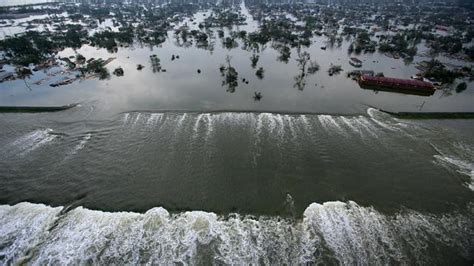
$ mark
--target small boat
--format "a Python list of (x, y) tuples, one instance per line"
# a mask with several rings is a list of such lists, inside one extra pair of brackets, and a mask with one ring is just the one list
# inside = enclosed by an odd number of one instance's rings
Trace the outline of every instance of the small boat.
[(349, 64), (353, 66), (354, 67), (358, 68), (362, 67), (362, 61), (354, 57), (351, 57), (349, 61)]

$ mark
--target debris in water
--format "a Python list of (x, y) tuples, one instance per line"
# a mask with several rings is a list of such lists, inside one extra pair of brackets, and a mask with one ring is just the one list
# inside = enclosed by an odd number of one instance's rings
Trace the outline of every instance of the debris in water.
[(113, 73), (114, 75), (119, 76), (119, 77), (124, 75), (124, 71), (123, 68), (119, 67), (115, 69)]
[(263, 97), (261, 93), (262, 92), (254, 92), (254, 96), (253, 97), (255, 101), (260, 101)]

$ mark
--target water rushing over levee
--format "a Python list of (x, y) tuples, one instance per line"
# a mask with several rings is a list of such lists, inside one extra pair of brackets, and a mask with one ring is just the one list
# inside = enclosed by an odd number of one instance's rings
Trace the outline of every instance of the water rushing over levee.
[(264, 216), (260, 218), (235, 214), (223, 216), (208, 212), (194, 211), (170, 214), (165, 208), (153, 208), (142, 214), (130, 212), (113, 213), (91, 210), (81, 207), (62, 213), (60, 209), (37, 204), (23, 203), (12, 206), (0, 206), (0, 245), (0, 263), (7, 264), (14, 262), (34, 264), (168, 264), (178, 263), (191, 264), (300, 264), (308, 263), (377, 265), (382, 264), (440, 264), (445, 263), (462, 264), (474, 260), (473, 221), (474, 209), (470, 205), (466, 214), (454, 213), (439, 215), (432, 215), (406, 210), (393, 215), (384, 215), (373, 208), (362, 207), (351, 201), (346, 203), (338, 202), (313, 203), (306, 208), (302, 219), (295, 220)]
[[(372, 206), (392, 213), (404, 206), (418, 211), (441, 212), (453, 210), (453, 206), (462, 207), (472, 201), (473, 169), (472, 122), (464, 121), (451, 125), (397, 119), (374, 109), (368, 109), (364, 115), (331, 115), (231, 112), (200, 113), (196, 112), (130, 112), (118, 114), (108, 119), (80, 119), (90, 114), (90, 108), (84, 106), (63, 114), (4, 115), (0, 118), (5, 130), (0, 133), (1, 155), (0, 202), (10, 204), (27, 201), (56, 205), (80, 204), (89, 208), (113, 211), (145, 211), (156, 206), (162, 206), (170, 210), (202, 210), (224, 213), (233, 212), (300, 217), (310, 203), (337, 200), (353, 200), (365, 206)], [(292, 208), (288, 209), (288, 195), (292, 200)]]
[(175, 263), (198, 264), (294, 264), (312, 262), (354, 264), (470, 264), (474, 259), (473, 191), (474, 125), (471, 120), (401, 120), (374, 109), (368, 109), (366, 114), (347, 115), (234, 112), (126, 112), (107, 117), (96, 115), (96, 106), (84, 105), (62, 113), (48, 114), (7, 114), (0, 116), (0, 170), (0, 205), (0, 229), (0, 263), (65, 264), (93, 263), (100, 264)]

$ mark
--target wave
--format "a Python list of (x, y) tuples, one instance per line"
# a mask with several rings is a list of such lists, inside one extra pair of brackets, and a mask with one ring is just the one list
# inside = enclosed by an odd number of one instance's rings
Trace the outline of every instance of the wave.
[(474, 162), (471, 162), (459, 159), (454, 157), (444, 156), (434, 155), (435, 159), (439, 161), (441, 161), (450, 165), (456, 169), (458, 173), (468, 176), (470, 179), (467, 185), (473, 192), (474, 190)]
[(425, 214), (407, 210), (394, 215), (386, 215), (370, 207), (363, 207), (354, 202), (327, 202), (322, 204), (314, 203), (307, 207), (301, 220), (285, 219), (277, 217), (257, 217), (234, 214), (223, 216), (208, 212), (192, 211), (181, 213), (171, 213), (160, 207), (151, 209), (145, 213), (119, 212), (114, 213), (92, 210), (81, 207), (62, 213), (62, 208), (53, 208), (40, 204), (22, 203), (12, 206), (0, 205), (0, 264), (22, 263), (35, 264), (168, 264), (176, 263), (191, 264), (303, 264), (307, 263), (342, 264), (428, 264), (460, 260), (464, 262), (474, 260), (473, 226), (472, 217), (474, 213), (473, 205), (468, 207), (467, 213), (455, 213), (439, 215)]
[(436, 151), (438, 153), (433, 156), (438, 163), (449, 170), (454, 170), (459, 173), (470, 178), (470, 179), (466, 181), (466, 185), (470, 190), (474, 191), (474, 160), (473, 162), (474, 151), (471, 147), (465, 144), (457, 143), (450, 145), (451, 149), (443, 149), (436, 146), (432, 144), (432, 146)]
[(19, 138), (12, 143), (11, 142), (11, 147), (14, 147), (19, 153), (23, 155), (27, 153), (31, 152), (48, 143), (54, 140), (58, 135), (56, 134), (52, 134), (53, 130), (49, 128), (45, 129), (39, 129), (29, 133)]
[(409, 135), (409, 131), (413, 127), (375, 109), (369, 108), (367, 112), (368, 116), (359, 115), (355, 116), (333, 115), (293, 114), (264, 113), (242, 112), (220, 112), (199, 113), (187, 112), (183, 113), (173, 112), (152, 113), (150, 112), (131, 112), (122, 114), (122, 119), (124, 127), (133, 128), (141, 127), (145, 128), (162, 127), (166, 124), (167, 127), (175, 127), (181, 129), (188, 125), (189, 131), (194, 134), (193, 138), (197, 138), (197, 134), (202, 134), (208, 137), (213, 133), (216, 128), (223, 125), (246, 126), (256, 129), (256, 134), (260, 135), (263, 130), (281, 139), (288, 138), (295, 139), (300, 131), (306, 133), (312, 130), (316, 130), (325, 131), (331, 134), (336, 133), (342, 136), (347, 137), (354, 135), (358, 137), (373, 137), (378, 138), (380, 134), (396, 131)]
[(72, 150), (72, 154), (76, 154), (76, 153), (84, 148), (89, 140), (91, 139), (92, 135), (93, 134), (90, 133), (86, 134), (76, 146), (75, 145), (73, 152)]

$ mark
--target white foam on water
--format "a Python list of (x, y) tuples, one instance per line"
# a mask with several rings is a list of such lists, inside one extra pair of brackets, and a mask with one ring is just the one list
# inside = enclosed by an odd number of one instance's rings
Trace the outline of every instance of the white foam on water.
[(344, 130), (341, 125), (337, 122), (333, 116), (327, 115), (318, 115), (318, 119), (323, 128), (327, 130), (334, 131), (334, 130), (337, 132), (343, 134), (341, 135), (346, 135)]
[(142, 114), (140, 113), (139, 112), (136, 116), (132, 125), (132, 127), (135, 127), (138, 122), (140, 119)]
[(130, 114), (129, 113), (125, 113), (123, 116), (123, 123), (124, 125), (128, 123), (129, 122)]
[(378, 125), (381, 127), (390, 131), (400, 131), (402, 130), (394, 126), (388, 124), (376, 119), (371, 117), (372, 121), (373, 121)]
[(388, 114), (385, 114), (373, 108), (368, 108), (367, 112), (372, 121), (374, 122), (381, 127), (390, 131), (401, 131), (401, 129), (394, 126), (393, 125), (393, 124), (387, 122), (390, 118)]
[(269, 113), (263, 113), (261, 114), (262, 118), (262, 121), (267, 123), (269, 132), (274, 132), (277, 126), (276, 120), (274, 119), (273, 114)]
[(252, 153), (252, 164), (255, 166), (259, 165), (258, 164), (258, 157), (260, 156), (261, 146), (260, 144), (261, 140), (262, 129), (264, 125), (263, 126), (264, 115), (261, 113), (256, 116), (255, 122), (254, 120), (255, 128), (255, 141), (253, 146), (255, 149)]
[(235, 113), (227, 112), (229, 113), (225, 113), (213, 114), (213, 116), (217, 118), (215, 119), (222, 123), (229, 123), (233, 125), (245, 126), (246, 125), (252, 125), (255, 121), (255, 116), (257, 115), (250, 113)]
[(220, 123), (224, 123), (233, 124), (238, 123), (238, 113), (218, 113), (220, 114), (215, 114), (216, 118), (218, 119)]
[(321, 234), (325, 242), (334, 253), (339, 263), (344, 265), (359, 264), (359, 265), (386, 264), (390, 258), (399, 262), (402, 257), (400, 248), (395, 241), (391, 228), (389, 219), (377, 212), (372, 208), (364, 208), (360, 207), (354, 202), (345, 203), (341, 202), (328, 202), (323, 204), (313, 203), (305, 210), (305, 222), (311, 225), (311, 229)]
[(307, 132), (311, 131), (312, 129), (312, 127), (306, 115), (300, 115), (298, 119), (301, 123), (303, 126), (304, 131)]
[[(312, 128), (313, 119), (318, 119), (321, 127), (327, 131), (335, 132), (345, 137), (349, 137), (353, 132), (365, 138), (369, 137), (380, 138), (381, 134), (387, 131), (396, 131), (401, 132), (405, 135), (414, 138), (409, 132), (419, 129), (423, 130), (423, 128), (416, 125), (407, 125), (400, 121), (394, 119), (375, 109), (369, 108), (367, 111), (370, 117), (360, 116), (354, 117), (326, 115), (308, 116), (304, 115), (294, 116), (287, 114), (259, 113), (260, 114), (248, 113), (235, 113), (231, 112), (217, 113), (201, 113), (196, 115), (192, 115), (190, 119), (188, 114), (172, 116), (161, 113), (146, 115), (144, 124), (148, 127), (152, 126), (159, 122), (164, 126), (172, 121), (174, 127), (179, 128), (188, 119), (192, 120), (193, 139), (197, 138), (200, 133), (200, 127), (203, 127), (203, 137), (209, 137), (220, 124), (227, 124), (244, 128), (254, 128), (259, 139), (264, 131), (270, 133), (269, 137), (276, 137), (282, 140), (288, 135), (293, 139), (297, 138), (300, 132), (309, 132)], [(130, 114), (132, 118), (124, 118), (133, 125), (136, 125), (143, 117), (141, 113)], [(129, 114), (125, 114), (125, 117), (129, 117)]]
[(93, 134), (89, 133), (85, 135), (81, 140), (75, 147), (72, 153), (74, 154), (83, 149), (89, 140), (91, 139), (92, 135)]
[(295, 129), (295, 126), (293, 120), (294, 118), (288, 115), (286, 115), (285, 114), (284, 119), (286, 122), (290, 130), (291, 135), (294, 141), (297, 137)]
[(470, 181), (466, 184), (473, 192), (474, 190), (474, 162), (471, 162), (457, 158), (448, 156), (440, 155), (434, 155), (434, 158), (439, 162), (444, 163), (450, 166), (450, 167), (454, 167), (457, 172), (466, 176), (470, 177)]
[(363, 116), (353, 117), (346, 117), (342, 116), (341, 119), (347, 128), (365, 138), (369, 135), (375, 138), (379, 138), (378, 131), (378, 130), (370, 120)]
[(48, 231), (60, 209), (36, 204), (23, 203), (13, 206), (0, 206), (0, 244), (2, 254), (0, 264), (15, 262), (29, 250), (34, 250), (26, 263), (31, 264), (173, 264), (303, 264), (313, 262), (364, 265), (433, 263), (437, 261), (429, 250), (429, 245), (434, 245), (441, 249), (450, 247), (451, 256), (460, 256), (468, 260), (473, 260), (473, 224), (471, 219), (474, 211), (471, 206), (466, 214), (455, 213), (440, 215), (423, 214), (409, 210), (393, 215), (385, 215), (370, 207), (362, 207), (354, 202), (327, 202), (323, 204), (313, 203), (306, 209), (302, 220), (294, 220), (276, 217), (254, 217), (235, 215), (224, 217), (209, 212), (195, 211), (173, 214), (160, 207), (151, 209), (145, 213), (120, 212), (114, 213), (90, 210), (80, 207), (72, 210), (59, 218), (55, 227)]
[(258, 130), (256, 131), (261, 132), (262, 128), (267, 128), (268, 132), (275, 134), (281, 137), (284, 133), (284, 123), (283, 118), (282, 116), (278, 114), (266, 113), (262, 113), (258, 115), (257, 122), (256, 121)]
[(197, 135), (200, 123), (204, 115), (205, 114), (199, 114), (197, 118), (196, 119), (195, 123), (193, 127), (194, 136), (196, 136)]
[(269, 113), (260, 113), (257, 117), (256, 121), (254, 122), (256, 125), (256, 129), (258, 138), (260, 138), (260, 136), (265, 128), (269, 133), (273, 134), (277, 134), (278, 136), (282, 136), (282, 135), (284, 128), (283, 120), (281, 116), (282, 115), (277, 115)]
[(29, 146), (37, 141), (45, 138), (49, 133), (53, 131), (53, 130), (49, 128), (47, 129), (42, 129), (36, 130), (25, 135), (19, 138), (12, 143), (12, 145), (17, 146)]
[(374, 108), (368, 108), (367, 111), (367, 115), (368, 113), (369, 117), (383, 121), (387, 121), (394, 120), (394, 118), (390, 115), (386, 113), (381, 111)]
[(35, 150), (44, 145), (54, 140), (58, 136), (50, 134), (53, 130), (49, 128), (45, 129), (36, 130), (21, 137), (14, 141), (10, 146), (15, 149), (19, 150), (21, 155), (24, 155)]
[(151, 114), (150, 114), (148, 119), (147, 120), (146, 125), (150, 127), (156, 125), (156, 124), (161, 122), (164, 115), (163, 113), (153, 113)]
[(279, 136), (282, 137), (284, 136), (285, 132), (285, 127), (284, 123), (283, 116), (279, 114), (275, 114), (277, 115), (272, 115), (272, 116), (275, 120), (278, 126), (278, 131), (277, 131)]
[(205, 136), (206, 141), (208, 141), (210, 137), (214, 130), (214, 117), (216, 117), (211, 114), (205, 114), (206, 119), (207, 123), (207, 125), (206, 138)]
[(387, 130), (400, 132), (409, 137), (413, 139), (417, 139), (416, 136), (411, 133), (411, 131), (418, 131), (416, 132), (424, 131), (426, 134), (429, 130), (411, 123), (407, 123), (400, 120), (378, 110), (373, 108), (368, 108), (367, 112), (373, 122), (374, 122), (379, 126)]
[(466, 182), (466, 186), (474, 192), (474, 153), (473, 149), (469, 146), (465, 144), (461, 143), (452, 143), (442, 149), (433, 144), (430, 145), (439, 153), (433, 156), (435, 158), (435, 162), (437, 162), (449, 170), (454, 170), (457, 172), (470, 178), (469, 182)]
[(363, 131), (365, 131), (374, 137), (379, 137), (378, 133), (378, 129), (372, 124), (370, 120), (363, 116), (358, 116), (360, 117), (354, 118), (354, 122), (355, 121), (357, 127)]
[(178, 124), (176, 125), (181, 126), (183, 124), (187, 117), (187, 113), (184, 113), (184, 115), (183, 113), (178, 121)]
[(14, 206), (0, 205), (0, 265), (9, 265), (19, 261), (31, 248), (36, 246), (39, 242), (47, 236), (48, 230), (56, 220), (61, 208), (53, 208), (40, 204), (20, 203)]
[(176, 124), (176, 126), (175, 133), (181, 130), (185, 121), (187, 118), (188, 114), (186, 113), (185, 113), (181, 115)]
[(346, 126), (352, 131), (363, 136), (363, 133), (361, 129), (359, 124), (358, 123), (357, 118), (355, 118), (341, 117), (341, 119)]
[(263, 125), (264, 113), (263, 115), (262, 113), (257, 116), (256, 131), (257, 138), (260, 138), (260, 135), (262, 131)]

